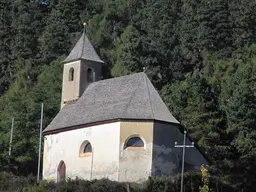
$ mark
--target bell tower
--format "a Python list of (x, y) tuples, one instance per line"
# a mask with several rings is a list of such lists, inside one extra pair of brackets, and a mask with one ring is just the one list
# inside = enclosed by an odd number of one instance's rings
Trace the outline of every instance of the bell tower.
[(61, 108), (66, 104), (70, 102), (74, 101), (80, 98), (87, 86), (92, 83), (101, 79), (102, 71), (102, 65), (104, 62), (100, 59), (88, 38), (86, 35), (85, 28), (82, 35), (72, 50), (69, 55), (62, 63), (64, 64), (63, 77), (62, 89)]

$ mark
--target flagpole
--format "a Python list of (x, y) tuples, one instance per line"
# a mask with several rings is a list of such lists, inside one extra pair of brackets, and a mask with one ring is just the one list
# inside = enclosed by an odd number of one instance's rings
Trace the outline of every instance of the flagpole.
[(39, 144), (39, 148), (38, 163), (38, 168), (37, 177), (37, 181), (39, 184), (40, 176), (40, 171), (41, 157), (41, 153), (42, 137), (42, 133), (43, 121), (43, 117), (44, 105), (42, 102), (41, 109), (41, 114), (40, 129), (40, 135)]
[(10, 139), (9, 148), (9, 156), (11, 156), (12, 144), (13, 133), (14, 125), (14, 118), (12, 118), (12, 122), (11, 131)]

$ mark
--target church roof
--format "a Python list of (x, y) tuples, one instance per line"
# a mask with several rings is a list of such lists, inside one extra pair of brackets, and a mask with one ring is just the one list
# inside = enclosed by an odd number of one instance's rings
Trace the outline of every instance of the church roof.
[(90, 84), (86, 89), (82, 96), (75, 102), (65, 105), (53, 120), (44, 131), (45, 132), (70, 127), (105, 121), (119, 119), (152, 120), (158, 120), (171, 123), (179, 123), (169, 111), (156, 90), (144, 72), (121, 77), (98, 81)]
[(81, 37), (76, 44), (68, 56), (62, 63), (66, 63), (68, 62), (82, 59), (87, 60), (103, 63), (104, 63), (99, 57), (91, 43), (85, 33), (84, 31)]

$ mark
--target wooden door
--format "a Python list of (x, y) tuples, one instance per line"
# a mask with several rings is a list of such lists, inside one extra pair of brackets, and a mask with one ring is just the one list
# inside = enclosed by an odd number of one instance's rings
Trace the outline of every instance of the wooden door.
[(66, 167), (64, 161), (61, 161), (58, 168), (58, 182), (63, 181), (65, 181), (66, 177)]

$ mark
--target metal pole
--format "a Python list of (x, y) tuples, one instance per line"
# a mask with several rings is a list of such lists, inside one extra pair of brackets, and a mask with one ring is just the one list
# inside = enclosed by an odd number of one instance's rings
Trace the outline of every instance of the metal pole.
[(90, 180), (92, 180), (92, 176), (93, 166), (93, 159), (94, 153), (94, 149), (92, 147), (92, 156), (91, 165), (91, 169)]
[(182, 164), (181, 180), (181, 192), (183, 192), (183, 184), (184, 170), (185, 154), (185, 148), (189, 148), (194, 147), (194, 142), (191, 143), (191, 145), (186, 145), (186, 135), (187, 133), (188, 132), (184, 131), (184, 136), (183, 145), (178, 145), (177, 141), (176, 143), (175, 141), (175, 147), (181, 148), (183, 149)]
[(41, 114), (40, 129), (40, 135), (39, 144), (39, 148), (38, 163), (38, 167), (37, 178), (37, 182), (39, 182), (40, 178), (40, 172), (41, 156), (41, 149), (42, 139), (42, 135), (43, 119), (43, 114), (44, 106), (42, 102), (41, 110)]
[(12, 144), (13, 133), (14, 125), (14, 118), (12, 118), (12, 122), (11, 133), (10, 137), (9, 150), (9, 156), (11, 156)]
[(183, 146), (183, 153), (182, 162), (182, 166), (181, 181), (181, 192), (183, 192), (183, 182), (184, 170), (184, 166), (185, 152), (185, 146), (186, 142), (185, 144), (186, 140), (186, 131), (184, 131), (184, 135)]

